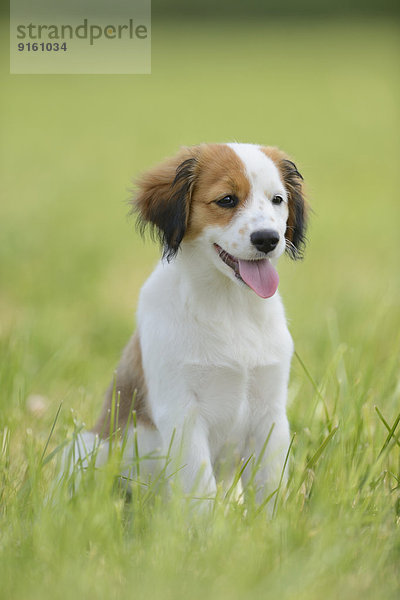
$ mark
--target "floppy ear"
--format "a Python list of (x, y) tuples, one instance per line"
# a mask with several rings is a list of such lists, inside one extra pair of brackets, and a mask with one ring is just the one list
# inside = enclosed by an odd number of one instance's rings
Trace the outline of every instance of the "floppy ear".
[(176, 156), (165, 161), (144, 174), (137, 182), (138, 192), (132, 202), (133, 206), (133, 211), (138, 213), (137, 225), (142, 235), (148, 227), (153, 237), (157, 237), (163, 246), (163, 256), (170, 260), (177, 252), (185, 234), (188, 222), (190, 203), (196, 176), (197, 166), (197, 154), (195, 148), (185, 148)]
[(304, 193), (303, 178), (292, 161), (287, 158), (283, 158), (279, 165), (288, 195), (288, 201), (289, 213), (285, 237), (287, 241), (287, 251), (291, 258), (295, 259), (302, 258), (306, 239), (305, 235), (306, 231), (308, 212), (308, 206), (305, 200)]
[(288, 195), (288, 204), (289, 212), (285, 234), (286, 244), (286, 250), (290, 257), (294, 259), (298, 259), (303, 257), (303, 252), (306, 240), (306, 231), (308, 215), (308, 205), (305, 199), (303, 178), (296, 166), (283, 151), (275, 147), (264, 147), (263, 150), (268, 157), (273, 160), (279, 170)]

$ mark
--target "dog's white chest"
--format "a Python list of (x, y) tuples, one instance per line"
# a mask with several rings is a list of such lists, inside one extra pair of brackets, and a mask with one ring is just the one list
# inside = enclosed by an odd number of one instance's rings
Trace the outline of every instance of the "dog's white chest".
[[(286, 387), (293, 344), (286, 325), (282, 304), (278, 295), (266, 301), (242, 293), (248, 291), (239, 289), (240, 294), (234, 296), (235, 288), (231, 289), (229, 295), (221, 296), (210, 288), (193, 291), (182, 283), (180, 271), (173, 264), (156, 271), (143, 289), (139, 306), (139, 316), (143, 363), (149, 395), (149, 402), (155, 424), (168, 423), (168, 431), (183, 421), (198, 417), (205, 432), (214, 458), (226, 444), (233, 444), (239, 451), (258, 419), (265, 417), (265, 412), (278, 398), (284, 412)], [(170, 298), (169, 304), (165, 304), (165, 298)]]
[(257, 423), (257, 419), (274, 409), (269, 400), (276, 398), (276, 387), (281, 385), (283, 373), (281, 365), (273, 365), (250, 368), (234, 366), (207, 366), (195, 364), (186, 364), (183, 371), (186, 386), (193, 400), (196, 411), (207, 427), (211, 449), (214, 455), (218, 454), (222, 447), (226, 445), (234, 446), (239, 452), (250, 433)]
[(245, 369), (232, 368), (221, 366), (205, 366), (193, 364), (186, 364), (184, 367), (184, 376), (186, 385), (190, 394), (195, 400), (200, 408), (201, 413), (207, 421), (218, 423), (224, 422), (244, 409), (247, 397), (247, 390), (248, 374)]
[(209, 439), (213, 452), (217, 453), (222, 446), (227, 443), (233, 443), (237, 446), (237, 440), (244, 437), (248, 425), (249, 417), (248, 380), (249, 376), (247, 370), (222, 366), (205, 366), (193, 364), (186, 364), (184, 368), (184, 376), (187, 387), (192, 397), (196, 411), (204, 422), (209, 433)]

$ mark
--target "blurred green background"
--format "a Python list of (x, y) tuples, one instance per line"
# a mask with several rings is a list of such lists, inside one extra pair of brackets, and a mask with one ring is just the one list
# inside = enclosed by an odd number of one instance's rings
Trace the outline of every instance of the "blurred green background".
[[(12, 76), (8, 75), (7, 19), (3, 17), (1, 93), (0, 316), (0, 428), (2, 437), (0, 507), (5, 536), (1, 586), (9, 598), (78, 597), (120, 597), (131, 597), (132, 589), (163, 599), (171, 580), (170, 598), (205, 597), (212, 589), (216, 597), (258, 597), (269, 589), (273, 598), (390, 598), (398, 586), (398, 527), (400, 511), (397, 446), (386, 463), (375, 463), (388, 433), (373, 408), (377, 404), (391, 426), (399, 412), (400, 268), (398, 171), (399, 167), (399, 29), (397, 6), (392, 2), (294, 3), (229, 2), (193, 4), (153, 2), (152, 75), (146, 76)], [(203, 142), (241, 141), (279, 146), (292, 156), (304, 176), (312, 209), (305, 260), (296, 264), (285, 257), (280, 262), (281, 289), (297, 351), (314, 380), (313, 385), (295, 358), (291, 375), (289, 417), (295, 438), (292, 468), (296, 478), (305, 469), (307, 477), (274, 525), (247, 520), (227, 521), (214, 531), (213, 540), (186, 536), (186, 524), (168, 517), (159, 535), (157, 517), (144, 540), (126, 533), (124, 517), (113, 528), (114, 500), (90, 490), (78, 503), (58, 502), (57, 529), (52, 506), (46, 503), (52, 478), (48, 466), (41, 480), (40, 459), (59, 403), (64, 403), (48, 450), (62, 442), (73, 427), (70, 410), (91, 425), (120, 353), (131, 332), (139, 290), (160, 255), (156, 245), (141, 240), (126, 215), (132, 178), (181, 146)], [(337, 423), (340, 427), (316, 475), (308, 462)], [(29, 472), (40, 490), (35, 497), (23, 494)], [(234, 559), (224, 560), (235, 547)], [(39, 408), (31, 400), (39, 395)]]
[[(339, 18), (299, 19), (268, 18), (248, 20), (153, 20), (151, 76), (9, 76), (4, 61), (2, 81), (2, 160), (0, 222), (1, 332), (3, 339), (18, 330), (27, 363), (22, 397), (32, 391), (78, 406), (77, 388), (87, 389), (96, 397), (101, 394), (132, 328), (138, 290), (155, 263), (159, 249), (138, 239), (133, 222), (128, 222), (126, 202), (133, 177), (182, 145), (209, 141), (243, 141), (280, 146), (294, 158), (304, 176), (312, 209), (309, 242), (304, 263), (292, 263), (285, 257), (281, 262), (281, 288), (297, 347), (318, 374), (330, 356), (327, 327), (337, 329), (336, 337), (355, 347), (363, 343), (365, 336), (374, 335), (378, 316), (383, 314), (379, 332), (385, 331), (385, 319), (389, 319), (388, 336), (377, 337), (376, 346), (385, 353), (398, 326), (399, 259), (398, 138), (399, 79), (398, 64), (398, 23), (392, 19), (359, 18), (350, 20)], [(82, 410), (85, 419), (93, 404), (87, 402)]]
[(240, 0), (220, 0), (216, 2), (212, 0), (202, 0), (202, 2), (188, 2), (184, 0), (153, 0), (152, 7), (156, 15), (164, 17), (169, 16), (179, 17), (196, 16), (211, 18), (247, 17), (246, 18), (278, 16), (285, 19), (293, 17), (301, 17), (312, 18), (316, 16), (333, 16), (341, 18), (351, 16), (358, 18), (368, 16), (382, 15), (386, 16), (399, 14), (399, 4), (394, 0), (344, 0), (294, 0), (287, 0), (283, 2), (279, 0), (248, 0), (244, 2)]

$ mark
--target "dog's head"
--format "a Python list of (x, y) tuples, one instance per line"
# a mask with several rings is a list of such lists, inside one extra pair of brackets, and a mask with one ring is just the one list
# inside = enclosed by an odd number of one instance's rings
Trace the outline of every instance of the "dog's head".
[(165, 161), (143, 175), (138, 182), (138, 192), (133, 202), (134, 208), (138, 213), (138, 223), (142, 233), (148, 225), (160, 240), (164, 248), (164, 256), (169, 260), (174, 257), (183, 242), (196, 243), (209, 256), (219, 270), (232, 279), (240, 283), (244, 282), (263, 298), (275, 294), (279, 278), (269, 259), (277, 259), (285, 250), (294, 259), (301, 258), (304, 246), (307, 210), (303, 189), (303, 179), (293, 162), (278, 148), (257, 146), (250, 144), (202, 144), (197, 146), (182, 149), (176, 156)]

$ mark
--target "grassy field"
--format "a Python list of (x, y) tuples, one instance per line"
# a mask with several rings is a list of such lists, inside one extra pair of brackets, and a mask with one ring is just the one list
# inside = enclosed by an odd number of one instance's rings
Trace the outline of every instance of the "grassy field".
[[(391, 21), (345, 23), (321, 21), (224, 24), (153, 24), (153, 74), (149, 76), (8, 76), (5, 61), (2, 70), (2, 154), (0, 232), (0, 597), (5, 599), (132, 598), (178, 598), (382, 599), (398, 597), (400, 548), (399, 353), (400, 348), (398, 147), (399, 118), (398, 27)], [(294, 157), (306, 180), (313, 212), (306, 258), (302, 263), (280, 262), (281, 289), (297, 351), (291, 374), (289, 416), (294, 437), (288, 489), (280, 493), (272, 521), (248, 499), (243, 506), (229, 506), (219, 498), (212, 519), (190, 518), (176, 501), (136, 491), (130, 505), (113, 489), (116, 455), (95, 480), (90, 472), (72, 499), (65, 488), (53, 486), (57, 455), (47, 459), (81, 421), (91, 425), (122, 348), (131, 332), (139, 289), (157, 259), (158, 248), (139, 239), (125, 213), (131, 178), (184, 143), (237, 140), (279, 145)], [(49, 441), (58, 406), (62, 407)]]

